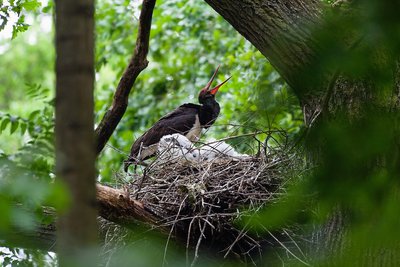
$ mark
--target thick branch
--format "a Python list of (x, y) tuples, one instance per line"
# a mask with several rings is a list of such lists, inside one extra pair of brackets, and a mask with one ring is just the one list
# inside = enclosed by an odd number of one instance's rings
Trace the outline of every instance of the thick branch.
[(129, 192), (118, 189), (113, 188), (99, 184), (97, 184), (97, 201), (98, 205), (99, 215), (108, 220), (117, 223), (117, 224), (128, 225), (128, 226), (140, 222), (150, 225), (156, 226), (159, 218), (148, 209), (146, 209), (145, 205), (139, 201), (133, 199), (129, 197)]
[(96, 135), (96, 153), (99, 154), (102, 150), (116, 128), (127, 108), (129, 94), (136, 79), (141, 72), (147, 67), (148, 63), (146, 58), (149, 47), (149, 40), (151, 25), (153, 11), (156, 0), (144, 0), (139, 20), (138, 36), (136, 42), (136, 47), (133, 55), (119, 82), (113, 99), (113, 103), (104, 116), (95, 131)]
[[(157, 227), (159, 231), (168, 233), (169, 229), (160, 226), (159, 223), (162, 220), (144, 206), (146, 205), (129, 197), (129, 193), (121, 189), (117, 189), (99, 184), (97, 184), (97, 202), (98, 212), (100, 216), (109, 221), (131, 228), (136, 225), (147, 225), (151, 227)], [(16, 229), (9, 231), (9, 234), (2, 236), (9, 246), (40, 249), (46, 251), (54, 251), (56, 243), (56, 226), (54, 222), (47, 225), (40, 225), (32, 232)], [(45, 216), (52, 217), (56, 222), (56, 213), (54, 209), (44, 207), (42, 211)], [(102, 230), (103, 226), (99, 226), (100, 230)], [(102, 221), (100, 219), (99, 224), (101, 225)]]

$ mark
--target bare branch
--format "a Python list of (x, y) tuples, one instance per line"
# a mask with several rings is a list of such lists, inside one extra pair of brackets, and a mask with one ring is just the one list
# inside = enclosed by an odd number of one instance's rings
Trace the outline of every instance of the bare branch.
[(146, 209), (145, 205), (139, 201), (135, 200), (129, 196), (129, 192), (118, 189), (113, 188), (99, 184), (97, 184), (97, 200), (99, 215), (108, 220), (114, 222), (118, 224), (127, 225), (131, 225), (135, 223), (140, 222), (155, 226), (158, 224), (159, 218), (153, 213), (148, 209)]
[(151, 25), (153, 11), (156, 0), (144, 0), (142, 6), (141, 15), (140, 13), (139, 21), (138, 34), (136, 42), (136, 46), (132, 57), (120, 80), (114, 95), (112, 106), (107, 111), (95, 131), (96, 135), (96, 153), (99, 154), (102, 150), (117, 126), (125, 112), (128, 104), (128, 98), (133, 85), (139, 74), (147, 67), (148, 63), (147, 56), (149, 48), (149, 40)]

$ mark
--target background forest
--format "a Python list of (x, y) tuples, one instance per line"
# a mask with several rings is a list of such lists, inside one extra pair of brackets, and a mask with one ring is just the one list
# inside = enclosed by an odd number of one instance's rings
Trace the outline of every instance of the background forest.
[[(400, 221), (398, 199), (399, 152), (393, 150), (392, 141), (399, 138), (391, 128), (399, 115), (394, 111), (393, 118), (373, 116), (347, 136), (341, 124), (323, 125), (317, 130), (327, 136), (328, 153), (321, 157), (321, 161), (330, 163), (310, 174), (315, 167), (305, 162), (310, 156), (304, 149), (314, 150), (313, 145), (304, 141), (309, 133), (305, 125), (299, 99), (274, 68), (260, 52), (204, 1), (158, 0), (154, 10), (148, 58), (150, 63), (135, 82), (127, 111), (97, 161), (98, 181), (109, 185), (119, 185), (127, 180), (121, 175), (123, 163), (133, 141), (165, 114), (183, 103), (197, 103), (197, 95), (217, 66), (221, 65), (218, 81), (232, 74), (230, 82), (220, 90), (217, 99), (221, 106), (221, 114), (214, 126), (207, 131), (206, 138), (221, 138), (272, 129), (286, 132), (289, 141), (299, 153), (299, 172), (288, 178), (291, 182), (294, 177), (298, 183), (288, 185), (289, 199), (260, 214), (260, 221), (272, 229), (292, 224), (301, 225), (305, 231), (323, 224), (334, 207), (339, 203), (345, 205), (354, 220), (347, 235), (358, 245), (354, 251), (346, 251), (340, 261), (348, 263), (355, 251), (363, 251), (368, 247), (383, 244), (398, 253), (398, 235), (394, 233)], [(0, 266), (57, 266), (57, 260), (54, 253), (36, 249), (28, 240), (21, 240), (27, 246), (21, 248), (18, 232), (34, 231), (38, 225), (48, 223), (52, 220), (39, 212), (42, 206), (49, 206), (61, 211), (67, 207), (70, 197), (54, 176), (54, 111), (55, 61), (53, 16), (54, 2), (31, 0), (12, 1), (0, 1), (0, 246)], [(95, 14), (95, 65), (96, 69), (95, 98), (95, 123), (99, 123), (110, 104), (117, 84), (132, 54), (137, 32), (140, 2), (125, 0), (97, 0)], [(369, 30), (376, 30), (380, 39), (398, 60), (399, 53), (400, 22), (392, 16), (385, 17), (386, 8), (378, 9), (371, 5), (371, 20), (365, 25), (359, 21), (330, 21), (336, 27), (366, 27), (368, 47), (359, 54), (345, 54), (334, 40), (337, 35), (321, 34), (320, 39), (331, 44), (318, 64), (343, 68), (347, 74), (358, 76), (369, 74), (369, 47), (375, 47), (375, 37), (370, 39)], [(115, 256), (116, 247), (106, 243), (103, 249), (108, 261), (104, 266), (120, 266), (123, 262), (136, 261), (135, 266), (160, 266), (164, 260), (165, 239), (156, 235), (140, 236), (117, 229), (123, 235), (131, 237), (135, 241), (118, 241), (121, 251)], [(283, 246), (283, 251), (290, 255), (281, 261), (299, 265), (307, 264), (306, 253), (298, 247), (294, 253)], [(170, 244), (168, 260), (169, 267), (186, 264), (184, 252)], [(391, 158), (387, 168), (380, 165), (372, 170), (366, 170), (364, 163), (381, 154)], [(375, 73), (376, 83), (386, 89), (388, 77), (384, 73), (391, 71), (391, 66), (384, 65), (382, 72)], [(240, 152), (254, 154), (253, 148), (245, 144), (233, 143)], [(198, 265), (215, 263), (214, 259), (205, 258), (199, 261)], [(224, 263), (240, 267), (240, 262)], [(266, 134), (260, 134), (258, 138), (265, 140)], [(382, 95), (387, 95), (387, 91), (382, 90)]]

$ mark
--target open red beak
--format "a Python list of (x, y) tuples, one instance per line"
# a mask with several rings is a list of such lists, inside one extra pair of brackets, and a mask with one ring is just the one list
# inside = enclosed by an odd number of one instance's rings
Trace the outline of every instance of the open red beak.
[(207, 84), (205, 88), (206, 89), (213, 95), (215, 95), (218, 91), (220, 87), (228, 81), (231, 77), (231, 76), (221, 83), (219, 84), (215, 87), (211, 89), (209, 89), (219, 69), (220, 65), (219, 65), (215, 71), (209, 82)]

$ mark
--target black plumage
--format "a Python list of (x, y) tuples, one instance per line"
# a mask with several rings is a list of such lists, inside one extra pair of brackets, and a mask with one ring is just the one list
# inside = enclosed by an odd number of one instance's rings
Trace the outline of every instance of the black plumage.
[(214, 74), (205, 87), (201, 90), (198, 98), (201, 105), (189, 103), (183, 104), (173, 111), (164, 116), (134, 142), (131, 148), (131, 152), (129, 158), (125, 161), (124, 168), (126, 172), (130, 164), (144, 160), (155, 155), (158, 143), (163, 136), (178, 133), (186, 136), (192, 143), (198, 139), (202, 129), (210, 127), (214, 123), (220, 112), (220, 107), (215, 99), (215, 95), (219, 89), (230, 77), (222, 83), (211, 89), (209, 89), (219, 67), (218, 67)]

